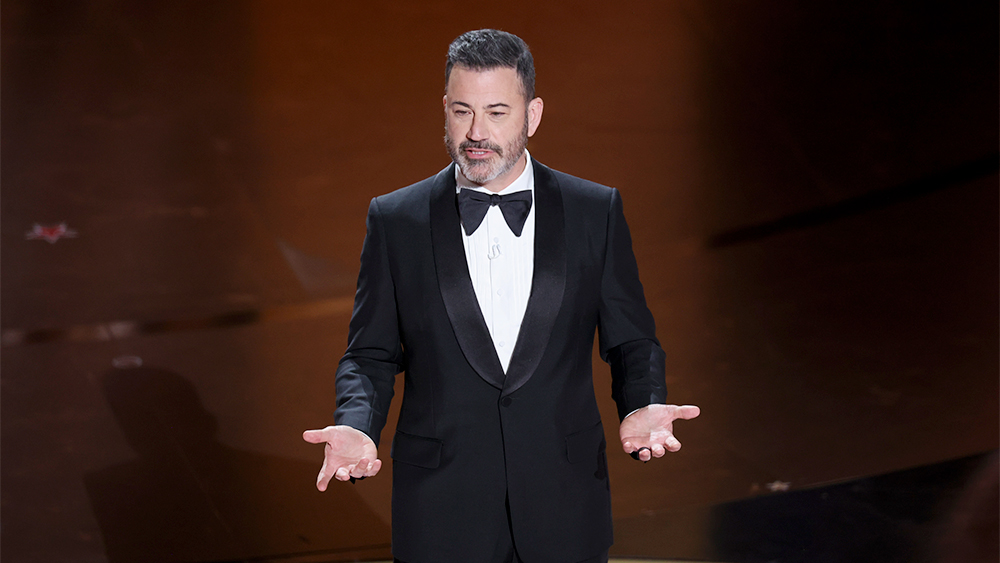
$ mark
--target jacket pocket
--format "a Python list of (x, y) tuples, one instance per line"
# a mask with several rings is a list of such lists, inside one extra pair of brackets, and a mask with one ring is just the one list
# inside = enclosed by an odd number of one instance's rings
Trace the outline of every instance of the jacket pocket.
[(401, 462), (424, 468), (433, 469), (438, 467), (440, 463), (442, 444), (440, 440), (413, 435), (399, 431), (395, 433), (389, 456), (395, 461)]
[(566, 445), (567, 457), (570, 463), (578, 463), (589, 460), (594, 460), (597, 453), (605, 451), (606, 447), (606, 443), (602, 424), (599, 421), (597, 424), (587, 429), (570, 434), (566, 438)]

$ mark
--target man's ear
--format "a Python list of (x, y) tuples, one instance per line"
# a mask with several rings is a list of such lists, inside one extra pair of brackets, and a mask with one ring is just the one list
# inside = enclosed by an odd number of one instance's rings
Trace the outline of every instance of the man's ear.
[(528, 137), (533, 136), (541, 120), (544, 106), (543, 101), (540, 97), (536, 97), (529, 102), (527, 107), (528, 115)]

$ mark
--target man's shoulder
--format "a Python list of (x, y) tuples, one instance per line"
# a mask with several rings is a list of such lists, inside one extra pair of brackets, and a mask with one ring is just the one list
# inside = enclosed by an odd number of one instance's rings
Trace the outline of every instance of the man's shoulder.
[(539, 175), (550, 175), (550, 180), (557, 184), (565, 199), (574, 199), (607, 205), (617, 190), (615, 188), (569, 174), (538, 163), (536, 170), (536, 183)]
[(398, 212), (411, 213), (418, 208), (426, 208), (434, 189), (447, 179), (451, 167), (450, 165), (436, 174), (402, 188), (375, 197), (374, 201), (380, 212), (384, 214)]
[(441, 183), (447, 176), (451, 168), (451, 164), (437, 173), (424, 179), (404, 187), (400, 188), (388, 193), (378, 196), (380, 202), (410, 201), (416, 198), (423, 198), (428, 196), (433, 188)]
[[(536, 188), (540, 182), (550, 183), (558, 187), (564, 199), (581, 203), (590, 203), (607, 205), (617, 190), (614, 188), (551, 168), (534, 160)], [(380, 210), (384, 213), (390, 213), (394, 211), (413, 211), (415, 207), (424, 207), (429, 201), (433, 190), (442, 184), (453, 183), (454, 173), (451, 164), (436, 174), (407, 186), (376, 197), (375, 199)]]

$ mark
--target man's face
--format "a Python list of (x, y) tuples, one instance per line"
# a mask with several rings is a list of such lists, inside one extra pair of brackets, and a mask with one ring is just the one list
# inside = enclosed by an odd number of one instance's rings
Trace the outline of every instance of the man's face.
[(444, 99), (446, 121), (445, 143), (451, 157), (459, 167), (465, 178), (492, 191), (500, 191), (512, 182), (523, 169), (525, 160), (524, 151), (528, 138), (533, 135), (540, 121), (543, 106), (540, 97), (526, 103), (516, 71), (512, 68), (499, 68), (483, 71), (476, 71), (457, 66), (452, 68)]

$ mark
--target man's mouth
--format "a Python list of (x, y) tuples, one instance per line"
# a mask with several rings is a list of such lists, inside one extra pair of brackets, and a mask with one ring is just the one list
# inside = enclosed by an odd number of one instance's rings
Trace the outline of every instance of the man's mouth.
[(469, 158), (475, 159), (479, 159), (487, 157), (491, 155), (492, 151), (481, 149), (466, 149), (466, 153)]
[(476, 160), (480, 160), (489, 158), (494, 154), (498, 154), (499, 152), (498, 148), (490, 147), (483, 147), (471, 146), (465, 143), (461, 148), (469, 159)]

